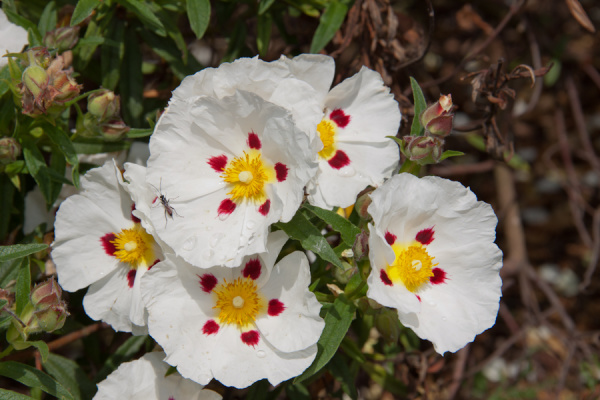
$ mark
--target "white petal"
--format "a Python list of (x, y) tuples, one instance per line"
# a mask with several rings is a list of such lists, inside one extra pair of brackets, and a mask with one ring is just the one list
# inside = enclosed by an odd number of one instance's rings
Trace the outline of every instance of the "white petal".
[(307, 289), (310, 284), (310, 271), (306, 255), (301, 252), (295, 252), (283, 258), (273, 269), (268, 284), (260, 288), (267, 301), (274, 299), (279, 300), (285, 307), (284, 311), (276, 316), (265, 315), (256, 319), (256, 324), (261, 333), (270, 344), (281, 351), (286, 352), (298, 351), (316, 344), (324, 328), (324, 320), (318, 315), (321, 307), (314, 294)]
[(165, 355), (163, 352), (146, 353), (142, 358), (134, 361), (123, 363), (104, 380), (98, 384), (98, 391), (93, 400), (112, 400), (116, 399), (129, 400), (161, 400), (171, 398), (175, 399), (204, 400), (217, 400), (223, 397), (212, 391), (203, 389), (201, 385), (183, 378), (177, 372), (166, 376), (168, 365), (162, 361)]
[(126, 191), (121, 188), (119, 182), (120, 173), (112, 162), (107, 162), (104, 166), (89, 171), (81, 180), (83, 190), (81, 194), (72, 196), (63, 202), (57, 213), (55, 228), (55, 241), (53, 245), (52, 257), (57, 267), (59, 282), (65, 290), (74, 291), (87, 286), (105, 276), (117, 267), (117, 259), (111, 255), (107, 254), (102, 245), (101, 238), (108, 233), (116, 233), (132, 227), (131, 212), (132, 201)]

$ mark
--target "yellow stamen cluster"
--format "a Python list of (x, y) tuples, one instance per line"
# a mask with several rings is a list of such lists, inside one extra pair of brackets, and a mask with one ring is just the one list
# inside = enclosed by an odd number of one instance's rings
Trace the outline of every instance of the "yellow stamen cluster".
[(212, 308), (220, 309), (218, 318), (220, 323), (225, 324), (235, 324), (242, 328), (252, 325), (258, 314), (266, 307), (266, 303), (260, 294), (254, 281), (248, 278), (238, 278), (234, 281), (229, 283), (225, 280), (223, 284), (219, 285), (214, 291), (217, 297), (216, 305)]
[(317, 130), (319, 134), (324, 146), (322, 150), (318, 153), (320, 157), (328, 160), (334, 156), (336, 151), (335, 144), (335, 136), (337, 128), (334, 122), (328, 119), (324, 119), (317, 125)]
[(429, 282), (430, 277), (434, 275), (432, 270), (437, 264), (433, 264), (434, 257), (430, 256), (424, 246), (417, 242), (406, 245), (401, 245), (395, 244), (391, 246), (396, 256), (394, 263), (386, 269), (387, 275), (393, 283), (401, 281), (410, 292), (416, 292), (425, 284)]
[(116, 250), (114, 254), (121, 262), (129, 263), (132, 268), (136, 269), (140, 266), (150, 266), (156, 259), (154, 252), (154, 240), (152, 236), (148, 234), (140, 224), (136, 223), (133, 228), (121, 230), (110, 243), (115, 245)]
[(270, 172), (261, 159), (261, 155), (258, 151), (250, 154), (244, 152), (244, 156), (234, 158), (229, 164), (221, 176), (225, 182), (232, 184), (233, 188), (228, 194), (233, 202), (246, 199), (253, 201), (258, 204), (262, 204), (266, 199), (265, 184), (271, 180), (271, 175), (274, 175), (274, 171)]

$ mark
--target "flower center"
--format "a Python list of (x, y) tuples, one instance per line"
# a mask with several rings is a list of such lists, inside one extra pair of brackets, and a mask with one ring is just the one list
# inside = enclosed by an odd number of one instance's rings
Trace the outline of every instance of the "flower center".
[(432, 270), (437, 264), (433, 264), (434, 257), (430, 256), (424, 246), (417, 242), (413, 242), (408, 245), (399, 245), (397, 244), (391, 245), (396, 257), (394, 263), (386, 269), (387, 275), (393, 283), (401, 281), (409, 291), (414, 293), (420, 289), (424, 284), (428, 283), (434, 274)]
[(129, 263), (132, 268), (136, 269), (140, 266), (149, 266), (155, 261), (154, 246), (155, 241), (151, 235), (147, 233), (139, 223), (135, 223), (134, 227), (130, 229), (125, 229), (118, 233), (110, 243), (114, 244), (116, 250), (113, 255), (122, 262)]
[(336, 150), (334, 144), (335, 142), (336, 126), (334, 122), (328, 119), (324, 119), (317, 125), (317, 130), (319, 134), (324, 146), (322, 150), (318, 153), (320, 157), (325, 159), (329, 159), (333, 157)]
[(238, 278), (229, 284), (225, 279), (224, 283), (215, 288), (214, 292), (217, 296), (216, 305), (212, 308), (220, 309), (218, 318), (222, 324), (236, 324), (241, 328), (251, 325), (255, 320), (257, 316), (265, 307), (265, 302), (258, 291), (255, 283), (252, 279), (244, 278)]
[(267, 168), (261, 159), (261, 154), (257, 152), (248, 154), (244, 151), (244, 156), (234, 158), (230, 163), (221, 176), (224, 181), (233, 185), (232, 190), (227, 194), (231, 196), (232, 201), (247, 199), (255, 202), (261, 204), (266, 200), (265, 185), (270, 179), (270, 175), (274, 174), (274, 171), (270, 174)]

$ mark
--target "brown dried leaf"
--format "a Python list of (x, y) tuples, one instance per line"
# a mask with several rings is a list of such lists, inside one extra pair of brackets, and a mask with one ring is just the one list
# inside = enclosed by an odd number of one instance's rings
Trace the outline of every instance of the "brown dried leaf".
[(582, 27), (593, 33), (596, 31), (594, 26), (590, 19), (578, 0), (565, 0), (570, 11), (573, 16)]

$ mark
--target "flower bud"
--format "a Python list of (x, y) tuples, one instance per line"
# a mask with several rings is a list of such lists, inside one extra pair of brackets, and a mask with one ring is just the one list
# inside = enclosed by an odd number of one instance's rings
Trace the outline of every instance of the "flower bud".
[(119, 96), (117, 96), (111, 91), (107, 89), (104, 89), (89, 96), (88, 101), (88, 112), (101, 120), (103, 120), (117, 116), (120, 110), (120, 103)]
[(13, 162), (17, 160), (21, 153), (21, 146), (17, 140), (11, 137), (0, 138), (0, 164), (8, 164)]
[(35, 286), (31, 292), (30, 296), (32, 304), (37, 308), (43, 308), (51, 305), (60, 303), (62, 294), (62, 290), (54, 278), (51, 278)]
[(453, 124), (453, 115), (449, 114), (447, 115), (443, 115), (432, 119), (425, 127), (426, 132), (434, 136), (438, 137), (443, 138), (447, 136), (451, 133)]
[(412, 161), (422, 162), (425, 163), (438, 162), (442, 152), (443, 141), (435, 137), (427, 136), (422, 136), (416, 137), (408, 136), (403, 138), (407, 144), (405, 151), (408, 158)]
[(398, 316), (394, 310), (382, 308), (379, 313), (375, 318), (374, 325), (378, 332), (383, 336), (385, 340), (391, 343), (397, 342), (399, 337), (400, 331), (400, 326)]
[(373, 189), (369, 189), (358, 196), (358, 198), (355, 204), (355, 209), (358, 215), (364, 220), (370, 219), (367, 210), (372, 201), (370, 195)]
[(105, 139), (110, 140), (118, 140), (122, 138), (130, 129), (120, 118), (114, 118), (105, 123), (100, 124), (101, 134)]
[(441, 95), (438, 101), (432, 104), (424, 110), (420, 116), (420, 121), (423, 127), (427, 126), (431, 120), (442, 115), (446, 115), (450, 113), (452, 106), (452, 100), (451, 95)]
[(368, 244), (369, 234), (363, 229), (360, 234), (357, 235), (352, 249), (356, 260), (359, 261), (368, 255), (369, 248)]
[(80, 92), (80, 86), (76, 82), (70, 75), (71, 74), (62, 71), (61, 72), (52, 77), (52, 85), (55, 90), (55, 94), (52, 100), (57, 103), (63, 103), (76, 97)]
[(46, 33), (44, 37), (44, 46), (57, 49), (61, 53), (66, 50), (73, 48), (77, 42), (79, 37), (79, 26), (72, 27), (63, 27), (55, 29)]
[(66, 309), (66, 304), (63, 302), (58, 303), (60, 304), (53, 305), (41, 310), (34, 311), (34, 315), (35, 319), (39, 328), (44, 331), (49, 332), (62, 328), (65, 322), (66, 318), (69, 314)]
[(23, 73), (22, 78), (23, 90), (28, 92), (33, 98), (37, 101), (44, 92), (48, 85), (49, 81), (49, 77), (45, 69), (35, 63), (26, 68)]

